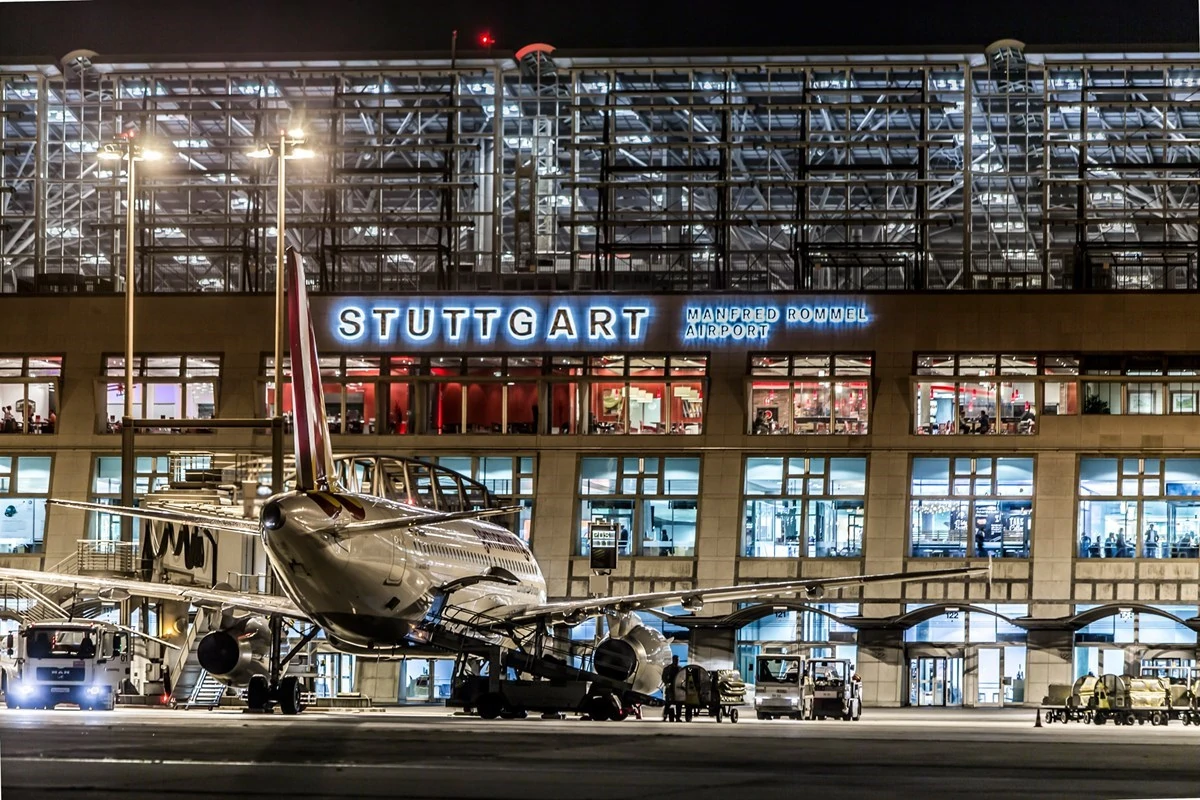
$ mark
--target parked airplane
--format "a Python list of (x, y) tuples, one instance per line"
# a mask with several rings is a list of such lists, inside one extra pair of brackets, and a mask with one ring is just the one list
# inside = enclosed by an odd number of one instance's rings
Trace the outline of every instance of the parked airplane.
[(286, 274), (294, 407), (295, 489), (273, 496), (262, 507), (259, 520), (171, 505), (131, 508), (62, 500), (50, 501), (62, 506), (259, 536), (285, 596), (264, 595), (230, 590), (0, 568), (0, 581), (74, 588), (116, 599), (133, 595), (192, 604), (221, 612), (219, 624), (197, 648), (201, 666), (226, 684), (246, 686), (249, 707), (264, 710), (278, 703), (285, 714), (301, 711), (300, 682), (280, 669), (299, 647), (280, 659), (282, 619), (313, 622), (305, 642), (320, 630), (335, 647), (349, 652), (383, 655), (429, 639), (422, 633), (451, 602), (460, 612), (458, 629), (482, 641), (513, 645), (513, 630), (564, 622), (572, 625), (596, 616), (607, 616), (609, 634), (592, 655), (596, 671), (623, 682), (634, 691), (649, 694), (657, 689), (670, 654), (666, 641), (632, 612), (680, 604), (693, 610), (705, 603), (761, 599), (801, 593), (815, 599), (831, 588), (887, 582), (913, 582), (973, 577), (990, 571), (980, 567), (779, 581), (708, 588), (684, 589), (548, 602), (545, 579), (529, 547), (517, 536), (485, 518), (514, 512), (512, 508), (435, 512), (403, 502), (343, 490), (337, 484), (327, 430), (316, 347), (300, 258), (289, 248)]

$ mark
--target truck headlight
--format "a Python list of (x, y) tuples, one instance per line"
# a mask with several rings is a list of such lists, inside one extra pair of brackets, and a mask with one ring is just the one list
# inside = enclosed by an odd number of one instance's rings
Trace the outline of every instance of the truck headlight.
[(34, 687), (24, 683), (15, 685), (12, 689), (15, 696), (19, 699), (25, 699), (31, 697), (34, 693)]
[(99, 686), (89, 686), (86, 690), (87, 696), (92, 697), (96, 697), (100, 696), (103, 692), (103, 687)]

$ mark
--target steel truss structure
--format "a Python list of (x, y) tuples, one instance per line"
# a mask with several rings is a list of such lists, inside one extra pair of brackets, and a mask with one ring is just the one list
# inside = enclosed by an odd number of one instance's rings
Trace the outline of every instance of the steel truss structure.
[[(287, 238), (312, 258), (319, 289), (340, 292), (468, 291), (838, 291), (940, 289), (1197, 289), (1200, 216), (1200, 62), (1170, 55), (1027, 55), (1016, 42), (999, 42), (982, 54), (917, 57), (558, 57), (546, 46), (527, 47), (513, 60), (101, 65), (85, 59), (59, 66), (0, 67), (0, 289), (5, 292), (114, 291), (122, 282), (124, 214), (138, 215), (138, 288), (156, 292), (266, 292), (274, 283), (274, 162), (247, 156), (282, 127), (304, 127), (318, 158), (288, 166)], [(131, 205), (119, 167), (96, 159), (98, 147), (130, 129), (168, 157), (139, 169), (139, 191)]]

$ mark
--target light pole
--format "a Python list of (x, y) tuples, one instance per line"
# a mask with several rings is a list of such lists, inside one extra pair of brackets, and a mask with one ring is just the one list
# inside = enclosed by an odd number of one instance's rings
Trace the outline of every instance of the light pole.
[(136, 221), (136, 162), (161, 159), (161, 154), (142, 145), (131, 131), (120, 136), (117, 142), (105, 145), (97, 152), (97, 158), (106, 161), (125, 161), (127, 178), (127, 213), (125, 287), (125, 390), (124, 417), (133, 418), (133, 352), (134, 320)]
[(275, 157), (277, 162), (277, 192), (275, 308), (274, 353), (274, 395), (272, 407), (272, 416), (278, 417), (283, 415), (283, 349), (285, 311), (284, 302), (284, 281), (283, 277), (286, 245), (285, 235), (286, 213), (286, 164), (288, 160), (314, 157), (314, 151), (303, 146), (306, 138), (303, 129), (285, 130), (280, 131), (279, 139), (249, 153), (249, 157), (262, 159)]

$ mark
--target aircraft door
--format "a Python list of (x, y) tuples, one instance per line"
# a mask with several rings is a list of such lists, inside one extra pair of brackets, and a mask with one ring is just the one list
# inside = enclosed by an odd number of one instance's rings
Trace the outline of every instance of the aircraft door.
[(402, 584), (407, 557), (408, 537), (406, 533), (399, 532), (391, 534), (390, 570), (384, 585), (396, 586)]

